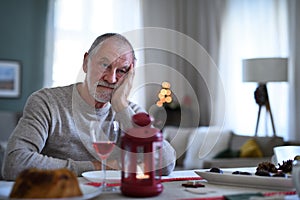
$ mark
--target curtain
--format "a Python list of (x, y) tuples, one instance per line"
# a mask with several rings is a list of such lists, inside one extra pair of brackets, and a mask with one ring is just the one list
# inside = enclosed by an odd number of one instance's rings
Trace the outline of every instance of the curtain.
[(54, 18), (55, 8), (55, 1), (53, 0), (49, 0), (48, 3), (47, 19), (46, 30), (46, 34), (45, 39), (46, 37), (45, 53), (44, 66), (45, 64), (44, 77), (44, 87), (51, 87), (52, 85), (52, 77), (53, 67), (52, 69), (53, 64), (53, 60), (54, 44), (55, 43), (54, 36), (54, 22), (55, 16)]
[[(226, 120), (225, 127), (229, 128), (240, 134), (249, 135), (254, 135), (256, 122), (258, 111), (258, 106), (255, 102), (253, 94), (258, 84), (254, 83), (242, 83), (242, 60), (249, 58), (276, 57), (288, 57), (288, 35), (287, 12), (287, 1), (267, 0), (262, 1), (258, 0), (227, 0), (226, 12), (222, 27), (220, 61), (219, 65), (226, 96), (226, 102), (219, 102), (219, 105), (226, 107)], [(288, 90), (289, 83), (268, 83), (269, 98), (277, 132), (277, 135), (282, 136), (286, 139), (289, 139), (288, 120), (288, 103), (289, 99)], [(272, 130), (270, 127), (270, 120), (266, 114), (260, 120), (258, 135), (272, 135)]]
[(148, 86), (147, 91), (147, 108), (151, 107), (155, 102), (157, 98), (156, 94), (159, 89), (159, 81), (168, 80), (171, 84), (171, 88), (177, 101), (181, 107), (187, 106), (187, 98), (190, 107), (193, 112), (192, 115), (182, 117), (192, 121), (192, 125), (208, 125), (216, 123), (213, 113), (217, 109), (214, 107), (217, 96), (216, 88), (220, 85), (220, 79), (215, 78), (218, 74), (217, 66), (218, 62), (221, 23), (225, 1), (197, 0), (152, 0), (150, 1), (142, 1), (143, 23), (145, 27), (156, 27), (155, 32), (152, 28), (151, 34), (145, 35), (144, 42), (150, 41), (157, 44), (145, 49), (145, 62), (148, 63), (146, 81), (148, 83), (157, 84), (157, 88)]
[[(75, 83), (73, 82), (83, 81), (84, 75), (82, 67), (83, 56), (95, 39), (100, 35), (109, 32), (113, 32), (120, 33), (124, 35), (135, 45), (139, 42), (140, 38), (135, 36), (135, 31), (141, 28), (140, 0), (113, 0), (109, 1), (103, 0), (50, 0), (48, 27), (48, 59), (46, 61), (46, 70), (48, 79), (45, 82), (45, 86), (60, 86)], [(138, 101), (141, 106), (145, 106), (145, 98), (137, 97), (132, 95), (132, 101)], [(143, 55), (137, 52), (138, 62), (137, 60), (137, 67), (143, 63)], [(138, 73), (137, 80), (143, 79), (144, 74)]]
[(289, 105), (289, 123), (287, 124), (289, 128), (289, 133), (290, 139), (297, 140), (295, 141), (300, 141), (300, 133), (299, 135), (300, 125), (299, 121), (300, 115), (300, 107), (298, 102), (300, 101), (300, 90), (299, 92), (300, 84), (300, 79), (299, 81), (300, 73), (300, 59), (298, 55), (300, 55), (300, 40), (299, 36), (300, 32), (300, 16), (299, 12), (300, 6), (300, 2), (295, 0), (288, 1), (289, 15), (289, 53), (290, 57), (289, 62), (289, 94), (290, 98)]

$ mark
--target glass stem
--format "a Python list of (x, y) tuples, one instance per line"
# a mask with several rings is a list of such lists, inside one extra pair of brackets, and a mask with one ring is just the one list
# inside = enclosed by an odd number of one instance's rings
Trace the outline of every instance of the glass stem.
[(103, 173), (102, 188), (105, 189), (107, 185), (106, 184), (106, 159), (103, 159), (102, 162), (102, 168), (101, 166)]

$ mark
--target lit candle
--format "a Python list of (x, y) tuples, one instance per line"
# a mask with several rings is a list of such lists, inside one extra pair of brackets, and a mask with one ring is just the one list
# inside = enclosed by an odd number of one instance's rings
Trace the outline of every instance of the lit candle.
[(149, 179), (150, 176), (146, 174), (140, 173), (141, 174), (137, 174), (136, 177), (138, 179)]
[(142, 167), (139, 165), (143, 165), (142, 166), (144, 165), (143, 164), (137, 165), (137, 171), (136, 178), (139, 179), (148, 179), (150, 176), (146, 174), (143, 173)]

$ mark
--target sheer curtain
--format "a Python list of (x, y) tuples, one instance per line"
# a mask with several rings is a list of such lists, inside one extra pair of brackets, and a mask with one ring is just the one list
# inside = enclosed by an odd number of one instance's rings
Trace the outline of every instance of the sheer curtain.
[[(109, 32), (114, 32), (124, 34), (125, 36), (132, 37), (131, 32), (142, 27), (141, 23), (142, 23), (140, 11), (140, 0), (122, 1), (124, 0), (112, 0), (108, 1), (104, 0), (51, 0), (49, 8), (49, 28), (48, 32), (53, 33), (48, 36), (49, 41), (53, 41), (53, 49), (51, 54), (51, 48), (49, 48), (49, 56), (53, 61), (52, 65), (48, 63), (47, 73), (51, 73), (52, 77), (46, 81), (46, 86), (60, 86), (74, 83), (75, 82), (83, 80), (84, 76), (82, 69), (83, 56), (97, 36)], [(137, 52), (138, 61), (137, 66), (143, 61), (143, 55)], [(137, 39), (133, 38), (127, 38), (131, 41)], [(139, 103), (143, 105), (143, 100)], [(55, 38), (51, 38), (53, 34)]]
[(289, 42), (290, 46), (289, 49), (290, 53), (289, 68), (289, 90), (290, 94), (289, 109), (289, 122), (290, 134), (291, 138), (300, 141), (300, 133), (299, 135), (300, 125), (299, 121), (300, 115), (300, 108), (299, 104), (300, 98), (300, 78), (299, 80), (300, 74), (300, 36), (299, 38), (300, 32), (300, 16), (299, 12), (300, 6), (300, 2), (296, 0), (288, 0), (289, 8)]
[[(254, 135), (258, 109), (258, 105), (255, 102), (253, 94), (258, 84), (254, 83), (242, 83), (242, 59), (268, 57), (288, 57), (288, 38), (287, 1), (267, 0), (262, 1), (258, 0), (228, 0), (225, 17), (223, 22), (221, 42), (220, 63), (220, 72), (224, 84), (226, 97), (226, 102), (218, 102), (226, 108), (226, 122), (225, 126), (240, 134), (250, 135)], [(268, 83), (269, 97), (276, 128), (277, 135), (282, 136), (286, 139), (289, 139), (288, 120), (288, 104), (289, 100), (288, 91), (288, 83)], [(270, 126), (270, 119), (263, 116), (260, 119), (260, 125), (258, 135), (272, 135), (272, 130)]]
[[(165, 34), (157, 34), (158, 40), (165, 44), (170, 48), (161, 49), (160, 48), (146, 50), (145, 62), (150, 63), (155, 63), (153, 73), (153, 79), (157, 77), (156, 73), (163, 68), (169, 68), (169, 73), (159, 74), (159, 78), (167, 80), (171, 83), (173, 92), (175, 93), (180, 104), (184, 107), (182, 97), (189, 96), (193, 105), (192, 106), (195, 115), (200, 114), (200, 119), (195, 118), (197, 125), (207, 126), (211, 124), (213, 119), (212, 115), (216, 99), (214, 92), (220, 81), (215, 78), (217, 71), (217, 67), (211, 65), (218, 64), (221, 21), (223, 17), (223, 12), (226, 1), (196, 0), (152, 0), (150, 1), (143, 1), (143, 20), (144, 26), (161, 28), (163, 33), (169, 31), (169, 35), (164, 41), (159, 39)], [(156, 101), (153, 95), (147, 97), (148, 105)], [(172, 73), (175, 71), (185, 78), (180, 79)], [(155, 90), (148, 90), (147, 93), (153, 94)], [(194, 119), (190, 116), (185, 116), (191, 121)], [(179, 51), (171, 51), (172, 47)], [(152, 77), (147, 76), (148, 82)], [(192, 89), (188, 88), (190, 83)], [(153, 34), (148, 37), (154, 37)], [(196, 45), (199, 49), (194, 48)], [(175, 37), (179, 35), (183, 37)], [(193, 96), (193, 91), (196, 96)], [(178, 53), (180, 50), (182, 54)], [(192, 45), (191, 40), (194, 42)]]

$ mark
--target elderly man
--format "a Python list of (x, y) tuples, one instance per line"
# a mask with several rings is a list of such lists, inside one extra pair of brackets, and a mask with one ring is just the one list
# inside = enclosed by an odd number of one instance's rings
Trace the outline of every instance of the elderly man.
[[(32, 94), (28, 99), (24, 109), (23, 115), (9, 140), (2, 168), (2, 174), (4, 179), (9, 180), (14, 180), (21, 171), (27, 168), (33, 167), (45, 169), (68, 168), (80, 176), (84, 171), (97, 170), (101, 170), (101, 162), (93, 148), (89, 133), (91, 122), (102, 122), (106, 120), (113, 120), (118, 121), (122, 129), (125, 130), (133, 126), (131, 118), (134, 114), (144, 110), (140, 107), (127, 99), (131, 89), (134, 76), (135, 55), (132, 47), (128, 40), (122, 35), (113, 33), (108, 33), (98, 37), (84, 56), (82, 68), (86, 75), (84, 82), (76, 83), (68, 86), (52, 88), (44, 88)], [(174, 168), (176, 156), (174, 150), (168, 142), (164, 140), (163, 151), (163, 174), (169, 174)], [(108, 160), (107, 164), (109, 168), (118, 169), (120, 166), (120, 148), (115, 148)]]

